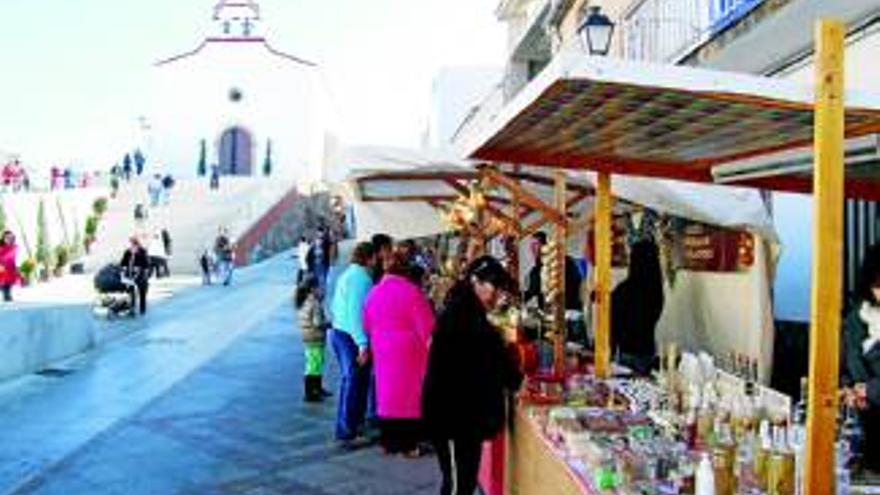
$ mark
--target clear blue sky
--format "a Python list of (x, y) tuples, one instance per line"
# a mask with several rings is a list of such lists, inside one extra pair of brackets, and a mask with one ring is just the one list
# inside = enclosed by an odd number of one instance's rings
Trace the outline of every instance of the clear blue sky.
[[(151, 65), (153, 61), (194, 48), (210, 29), (210, 17), (215, 0), (1, 0), (0, 13), (4, 25), (0, 33), (0, 151), (18, 152), (35, 163), (62, 159), (98, 161), (115, 154), (132, 135), (136, 117), (149, 110), (141, 107)], [(348, 142), (416, 146), (426, 124), (431, 80), (440, 67), (452, 65), (502, 65), (506, 32), (493, 16), (497, 0), (262, 0), (264, 23), (274, 47), (320, 63), (325, 70), (343, 122), (344, 137)]]

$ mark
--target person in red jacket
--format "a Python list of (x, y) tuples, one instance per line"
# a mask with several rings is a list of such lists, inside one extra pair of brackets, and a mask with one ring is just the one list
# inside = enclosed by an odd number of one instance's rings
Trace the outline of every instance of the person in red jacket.
[(10, 230), (5, 231), (0, 239), (0, 289), (5, 302), (12, 302), (12, 287), (20, 282), (21, 278), (16, 264), (17, 252), (17, 247), (14, 235)]

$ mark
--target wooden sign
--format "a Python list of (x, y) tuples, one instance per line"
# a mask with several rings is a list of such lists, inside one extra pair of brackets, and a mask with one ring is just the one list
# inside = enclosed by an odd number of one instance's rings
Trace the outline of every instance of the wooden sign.
[(749, 233), (716, 227), (696, 222), (685, 221), (678, 224), (675, 238), (674, 265), (678, 268), (691, 271), (706, 272), (735, 272), (745, 270), (751, 267), (754, 262), (754, 236)]

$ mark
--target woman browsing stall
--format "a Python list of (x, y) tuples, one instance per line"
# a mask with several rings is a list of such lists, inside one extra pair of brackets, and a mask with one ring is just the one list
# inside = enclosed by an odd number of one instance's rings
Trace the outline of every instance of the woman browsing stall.
[(465, 271), (464, 275), (450, 290), (446, 298), (443, 310), (438, 317), (431, 347), (422, 398), (424, 423), (436, 449), (443, 478), (441, 494), (472, 494), (476, 488), (481, 456), (482, 443), (494, 437), (503, 429), (505, 415), (506, 395), (519, 387), (522, 377), (506, 349), (500, 333), (488, 322), (487, 313), (495, 307), (505, 293), (516, 293), (515, 283), (500, 263), (488, 255), (475, 259)]

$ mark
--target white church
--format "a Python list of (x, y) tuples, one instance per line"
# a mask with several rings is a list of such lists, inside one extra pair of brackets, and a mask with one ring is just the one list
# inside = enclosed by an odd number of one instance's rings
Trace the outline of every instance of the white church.
[(207, 166), (217, 165), (224, 175), (261, 176), (267, 155), (271, 155), (272, 176), (290, 179), (301, 185), (321, 180), (325, 156), (335, 141), (336, 117), (320, 69), (316, 64), (274, 48), (263, 34), (260, 6), (255, 0), (221, 0), (213, 9), (213, 31), (194, 49), (154, 63), (155, 83), (152, 105), (148, 113), (150, 131), (145, 143), (151, 162), (180, 177), (191, 177), (196, 174), (201, 155), (205, 154)]

